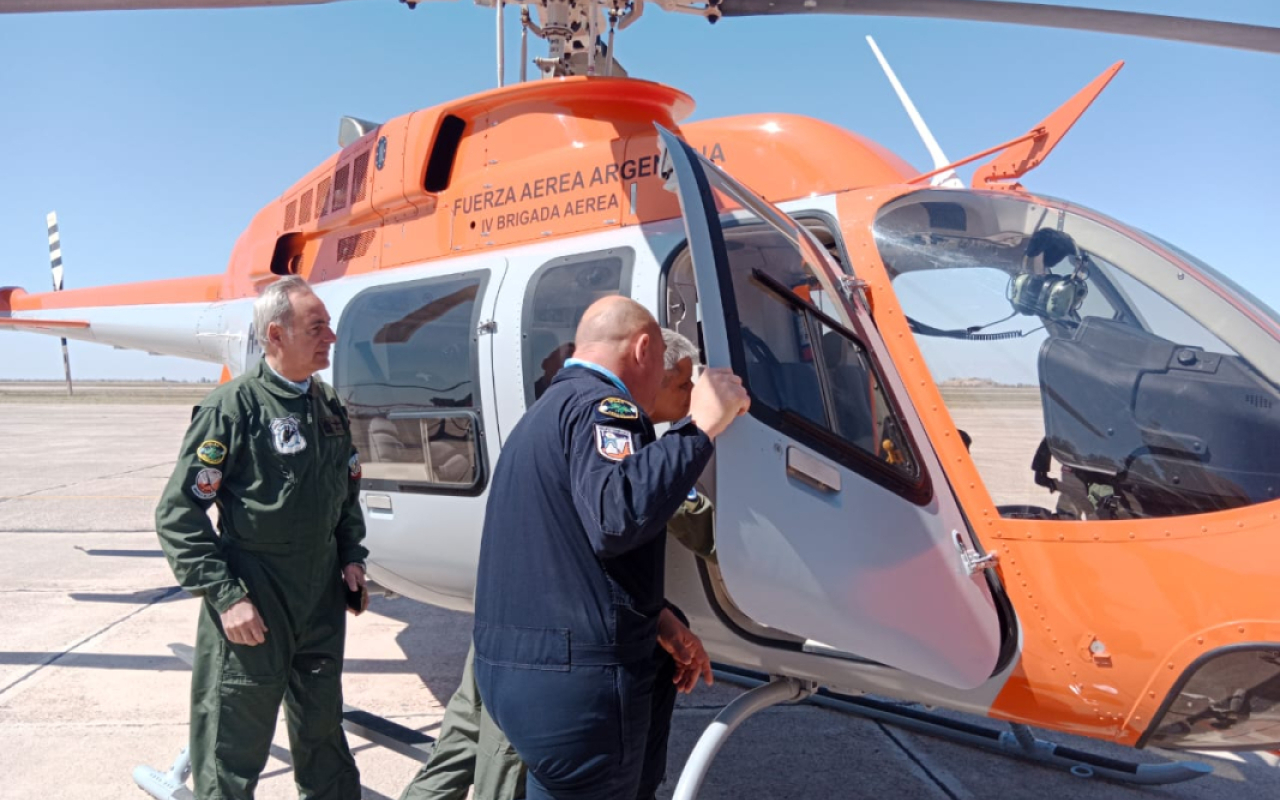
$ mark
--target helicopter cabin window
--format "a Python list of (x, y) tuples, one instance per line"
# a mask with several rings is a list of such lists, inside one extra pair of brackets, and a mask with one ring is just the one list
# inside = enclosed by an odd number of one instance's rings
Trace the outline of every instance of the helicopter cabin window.
[[(743, 378), (752, 399), (750, 414), (831, 458), (905, 495), (917, 494), (919, 474), (914, 455), (901, 433), (898, 415), (886, 398), (880, 375), (859, 338), (837, 321), (837, 311), (796, 242), (795, 234), (740, 211), (722, 224), (730, 281), (721, 275), (721, 293), (726, 305), (726, 322), (737, 337), (730, 336), (735, 369)], [(666, 290), (668, 325), (697, 342), (697, 324), (690, 310), (697, 296), (690, 253), (686, 248), (677, 255), (668, 274)], [(820, 222), (804, 222), (821, 247), (837, 251), (834, 239)]]
[(628, 294), (635, 252), (627, 247), (559, 258), (540, 267), (530, 281), (523, 307), (522, 358), (527, 407), (544, 392), (566, 360), (573, 356), (573, 340), (578, 322), (589, 305), (607, 295)]
[[(1002, 517), (1056, 520), (1118, 520), (1167, 517), (1229, 509), (1280, 497), (1280, 454), (1272, 444), (1280, 434), (1280, 341), (1243, 312), (1247, 298), (1229, 299), (1233, 289), (1207, 267), (1154, 248), (1139, 235), (1092, 212), (1055, 201), (931, 190), (896, 200), (880, 211), (873, 234), (917, 343)], [(951, 206), (945, 226), (933, 208)]]
[(382, 286), (362, 291), (349, 303), (340, 323), (335, 370), (335, 387), (350, 416), (353, 437), (362, 461), (366, 488), (411, 491), (479, 491), (482, 481), (477, 333), (480, 299), (489, 273), (485, 272)]

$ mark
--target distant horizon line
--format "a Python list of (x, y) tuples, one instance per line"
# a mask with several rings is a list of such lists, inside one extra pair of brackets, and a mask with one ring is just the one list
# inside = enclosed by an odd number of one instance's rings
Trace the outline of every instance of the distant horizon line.
[[(131, 378), (72, 378), (72, 384), (93, 383), (119, 383), (123, 382), (146, 383), (188, 383), (193, 384), (218, 383), (217, 379), (211, 378), (189, 379), (172, 379), (164, 377), (156, 378)], [(54, 383), (65, 386), (66, 378), (20, 378), (0, 377), (0, 384), (9, 383)]]

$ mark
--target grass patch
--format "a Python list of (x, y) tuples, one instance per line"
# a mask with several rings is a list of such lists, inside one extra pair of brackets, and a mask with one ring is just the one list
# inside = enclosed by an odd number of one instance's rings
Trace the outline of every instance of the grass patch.
[(146, 405), (151, 404), (170, 405), (196, 405), (217, 385), (212, 383), (200, 384), (153, 381), (86, 381), (73, 383), (73, 396), (68, 396), (65, 382), (49, 381), (14, 381), (0, 383), (0, 404), (85, 405)]

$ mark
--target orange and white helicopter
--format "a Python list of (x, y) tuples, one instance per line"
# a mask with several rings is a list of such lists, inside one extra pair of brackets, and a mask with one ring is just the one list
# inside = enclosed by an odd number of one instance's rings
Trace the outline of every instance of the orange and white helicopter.
[[(936, 168), (923, 174), (872, 141), (809, 117), (758, 114), (682, 124), (693, 104), (679, 89), (619, 75), (613, 36), (641, 18), (644, 0), (548, 0), (522, 7), (522, 33), (548, 42), (539, 80), (526, 80), (377, 123), (346, 118), (338, 151), (261, 210), (238, 239), (225, 274), (37, 294), (0, 288), (0, 326), (219, 363), (226, 381), (259, 359), (250, 306), (261, 288), (284, 275), (305, 275), (337, 319), (333, 367), (324, 374), (346, 402), (363, 461), (370, 576), (389, 591), (449, 608), (469, 610), (489, 477), (505, 436), (568, 355), (580, 312), (603, 294), (626, 293), (702, 346), (706, 362), (743, 375), (753, 407), (720, 441), (702, 488), (716, 501), (717, 563), (671, 548), (667, 587), (718, 664), (774, 678), (729, 707), (691, 755), (676, 797), (692, 797), (725, 734), (759, 707), (824, 692), (872, 693), (1012, 722), (1007, 734), (852, 700), (859, 711), (1041, 761), (1146, 784), (1203, 775), (1198, 764), (1130, 765), (1052, 746), (1030, 737), (1027, 724), (1139, 747), (1252, 750), (1280, 747), (1280, 549), (1273, 543), (1280, 505), (1280, 316), (1210, 267), (1170, 244), (1089, 209), (1032, 193), (1016, 181), (1043, 161), (1120, 68), (1113, 66), (1026, 134), (952, 164), (935, 150)], [(1280, 29), (1037, 4), (975, 1), (655, 0), (658, 7), (708, 18), (814, 12), (982, 19), (1143, 35), (1280, 53)], [(87, 0), (58, 4), (73, 9), (287, 5), (295, 0)], [(934, 378), (939, 359), (968, 359), (962, 374), (1025, 376), (958, 387)], [(966, 189), (953, 168), (991, 156)], [(48, 10), (32, 0), (0, 0), (0, 12)]]

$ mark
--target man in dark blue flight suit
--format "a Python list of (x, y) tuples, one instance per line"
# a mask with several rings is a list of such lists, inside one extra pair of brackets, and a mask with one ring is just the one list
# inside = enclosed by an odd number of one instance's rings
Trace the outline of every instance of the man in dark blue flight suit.
[(689, 417), (674, 424), (660, 440), (641, 408), (650, 406), (663, 378), (663, 339), (657, 323), (642, 305), (614, 295), (589, 306), (575, 334), (576, 353), (509, 435), (494, 473), (486, 514), (477, 579), (474, 638), (476, 681), (485, 706), (528, 767), (528, 800), (627, 800), (637, 795), (644, 760), (658, 660), (654, 658), (663, 593), (666, 524), (689, 493), (712, 454), (712, 442), (750, 403), (739, 379), (727, 370), (708, 370), (694, 388)]

